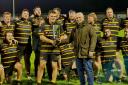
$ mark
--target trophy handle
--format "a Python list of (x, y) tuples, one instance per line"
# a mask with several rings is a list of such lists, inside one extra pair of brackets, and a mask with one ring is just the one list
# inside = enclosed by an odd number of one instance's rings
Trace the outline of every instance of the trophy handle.
[(58, 25), (53, 25), (53, 37), (54, 39), (59, 38), (60, 34), (60, 26)]

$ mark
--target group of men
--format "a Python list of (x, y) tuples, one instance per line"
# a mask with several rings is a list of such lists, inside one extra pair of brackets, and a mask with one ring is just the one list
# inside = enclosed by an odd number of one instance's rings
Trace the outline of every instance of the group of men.
[[(69, 78), (70, 72), (73, 69), (72, 66), (75, 62), (78, 74), (80, 81), (80, 85), (86, 85), (85, 73), (87, 76), (88, 85), (94, 85), (94, 76), (96, 79), (100, 66), (104, 70), (105, 76), (106, 81), (110, 82), (112, 81), (111, 76), (115, 81), (115, 77), (113, 74), (113, 69), (114, 71), (113, 64), (116, 63), (121, 71), (119, 77), (118, 75), (118, 80), (122, 80), (124, 78), (122, 70), (122, 66), (120, 62), (119, 56), (120, 56), (119, 51), (122, 50), (126, 72), (128, 75), (128, 57), (127, 59), (128, 53), (128, 44), (127, 46), (128, 38), (128, 21), (124, 19), (124, 25), (120, 27), (120, 23), (115, 16), (112, 8), (107, 8), (106, 13), (106, 18), (102, 22), (98, 22), (97, 15), (93, 12), (88, 15), (86, 21), (85, 15), (81, 12), (75, 12), (74, 10), (70, 10), (66, 16), (62, 15), (60, 8), (55, 8), (49, 11), (46, 17), (42, 16), (41, 8), (37, 6), (34, 9), (34, 13), (30, 16), (28, 9), (23, 9), (20, 17), (13, 19), (10, 12), (4, 12), (3, 17), (0, 23), (0, 44), (1, 42), (0, 49), (1, 56), (0, 75), (0, 80), (1, 78), (0, 84), (2, 85), (5, 78), (9, 84), (14, 70), (17, 72), (17, 84), (21, 84), (22, 76), (22, 67), (21, 60), (23, 56), (24, 58), (27, 78), (30, 80), (31, 79), (30, 70), (30, 59), (32, 51), (33, 50), (35, 54), (35, 59), (34, 63), (35, 69), (35, 74), (37, 85), (41, 85), (41, 81), (43, 77), (46, 67), (48, 73), (49, 79), (51, 84), (55, 85), (58, 73), (60, 71), (63, 69), (63, 75), (66, 80)], [(125, 28), (124, 29), (124, 36), (119, 38), (118, 34), (121, 29)]]

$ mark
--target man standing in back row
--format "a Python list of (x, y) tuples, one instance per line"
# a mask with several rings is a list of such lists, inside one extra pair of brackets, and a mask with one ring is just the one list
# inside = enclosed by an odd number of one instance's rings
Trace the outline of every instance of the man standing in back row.
[(31, 17), (32, 27), (32, 41), (33, 43), (32, 44), (35, 55), (34, 65), (35, 67), (35, 77), (37, 77), (37, 73), (39, 61), (40, 52), (39, 48), (40, 50), (40, 41), (39, 34), (38, 34), (40, 30), (41, 32), (41, 26), (44, 22), (44, 19), (41, 14), (41, 8), (37, 6), (37, 7), (34, 8), (34, 13)]
[(30, 57), (32, 52), (31, 41), (31, 31), (32, 33), (31, 28), (31, 22), (29, 20), (29, 11), (26, 9), (25, 8), (22, 12), (21, 19), (18, 19), (20, 20), (16, 22), (16, 28), (14, 32), (14, 36), (15, 38), (18, 42), (18, 49), (19, 49), (18, 53), (18, 57), (21, 61), (22, 57), (23, 56), (24, 56), (26, 71), (27, 69), (27, 78), (30, 80), (31, 79), (30, 74)]

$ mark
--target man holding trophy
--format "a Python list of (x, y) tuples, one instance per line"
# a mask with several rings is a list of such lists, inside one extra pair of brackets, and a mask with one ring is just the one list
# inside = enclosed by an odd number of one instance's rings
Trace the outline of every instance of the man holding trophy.
[[(57, 66), (58, 56), (60, 55), (60, 51), (58, 45), (60, 42), (61, 44), (61, 37), (62, 39), (61, 35), (63, 31), (61, 27), (61, 25), (56, 23), (57, 18), (56, 16), (56, 12), (55, 12), (52, 10), (50, 10), (48, 14), (48, 16), (46, 20), (44, 25), (42, 27), (42, 32), (40, 33), (41, 35), (40, 34), (41, 45), (40, 54), (41, 52), (40, 57), (40, 65), (38, 66), (37, 81), (37, 85), (41, 85), (41, 81), (44, 71), (44, 70), (46, 63), (50, 63), (53, 65), (51, 66), (52, 70), (51, 72), (52, 74), (52, 78), (50, 79), (50, 83), (54, 84), (56, 83), (57, 71)], [(47, 60), (50, 59), (50, 61)]]

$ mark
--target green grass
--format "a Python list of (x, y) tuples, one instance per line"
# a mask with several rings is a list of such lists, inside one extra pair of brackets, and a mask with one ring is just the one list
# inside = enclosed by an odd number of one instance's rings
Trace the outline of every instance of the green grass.
[[(31, 60), (31, 71), (32, 81), (28, 81), (26, 77), (26, 73), (25, 69), (24, 60), (22, 60), (23, 68), (23, 79), (22, 80), (23, 84), (21, 85), (36, 85), (36, 82), (34, 76), (34, 53), (32, 53)], [(80, 85), (79, 79), (77, 78), (78, 79), (74, 78), (76, 79), (72, 79), (68, 82), (69, 81), (66, 81), (58, 79), (57, 80), (57, 85)], [(124, 83), (118, 83), (120, 82), (116, 83), (118, 82), (106, 83), (99, 84), (95, 82), (95, 84), (93, 85), (128, 85), (128, 84)], [(42, 80), (42, 85), (51, 85), (47, 82), (50, 82), (48, 80), (47, 73), (46, 76), (44, 80)], [(8, 84), (3, 84), (6, 85), (10, 85)]]
[[(31, 81), (33, 82), (28, 81), (26, 77), (26, 74), (24, 62), (22, 59), (23, 69), (23, 78), (22, 82), (23, 80), (23, 85), (36, 85), (34, 75), (34, 53), (32, 53), (31, 58), (31, 75), (33, 80)], [(78, 78), (76, 79), (72, 79), (68, 82), (69, 81), (65, 81), (63, 80), (57, 79), (57, 85), (80, 85), (79, 79)], [(99, 84), (95, 82), (95, 84), (93, 85), (128, 85), (128, 84), (122, 83), (117, 82), (119, 83), (116, 82), (110, 83), (105, 83)], [(48, 83), (49, 81), (48, 80), (47, 73), (46, 76), (44, 80), (42, 82), (43, 85), (49, 85)], [(6, 83), (5, 85), (7, 85)]]

